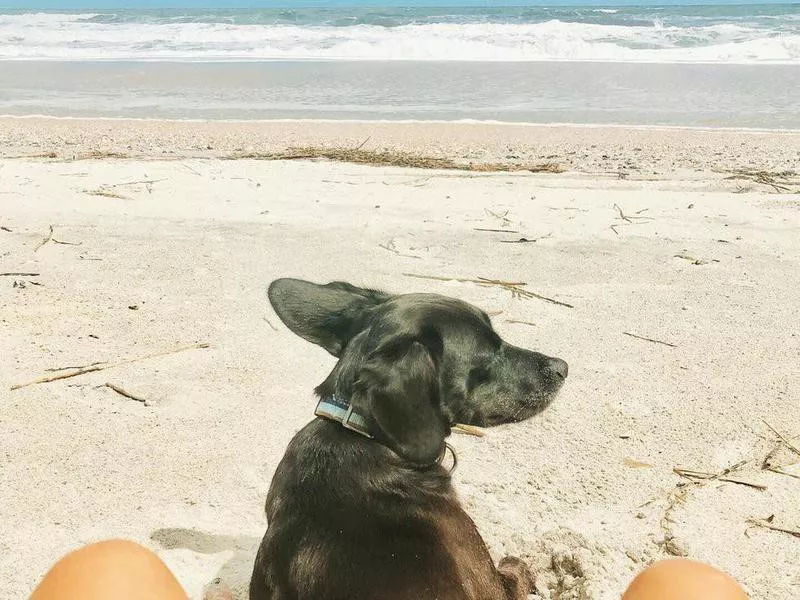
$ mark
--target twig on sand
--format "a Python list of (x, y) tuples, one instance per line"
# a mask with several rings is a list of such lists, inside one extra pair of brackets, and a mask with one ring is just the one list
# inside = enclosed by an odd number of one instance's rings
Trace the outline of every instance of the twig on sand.
[(523, 237), (517, 240), (500, 240), (500, 243), (517, 244), (531, 243), (535, 243), (539, 241), (539, 240), (551, 238), (553, 237), (552, 233), (534, 238), (527, 238)]
[(474, 231), (488, 232), (503, 233), (521, 233), (517, 230), (502, 229), (486, 228), (473, 228)]
[(78, 370), (99, 365), (106, 364), (105, 362), (101, 361), (99, 362), (95, 362), (88, 365), (78, 366), (71, 366), (52, 368), (45, 369), (46, 372), (55, 372), (71, 370)]
[(101, 365), (97, 365), (80, 368), (74, 371), (62, 373), (55, 375), (44, 376), (32, 381), (26, 383), (13, 385), (10, 389), (12, 391), (35, 384), (45, 383), (78, 376), (108, 368)]
[(652, 217), (642, 216), (638, 216), (643, 212), (649, 209), (642, 209), (638, 211), (633, 215), (628, 215), (624, 213), (622, 208), (616, 203), (612, 206), (617, 210), (620, 219), (626, 222), (631, 224), (635, 224), (636, 220), (644, 221), (645, 220), (652, 220)]
[(120, 194), (114, 191), (106, 186), (100, 186), (102, 187), (92, 190), (85, 190), (85, 193), (90, 195), (103, 197), (117, 199), (128, 200), (132, 199), (130, 197)]
[(696, 258), (690, 255), (684, 254), (675, 254), (674, 257), (679, 258), (686, 260), (690, 262), (694, 265), (704, 265), (709, 263), (710, 261), (705, 260)]
[(750, 462), (750, 460), (746, 459), (732, 465), (728, 467), (717, 473), (712, 475), (703, 481), (710, 481), (717, 480), (730, 474), (740, 469), (744, 466)]
[(511, 282), (478, 277), (477, 279), (434, 276), (429, 276), (410, 273), (403, 273), (403, 276), (423, 279), (427, 279), (441, 281), (455, 281), (465, 283), (472, 283), (484, 286), (496, 286), (507, 290), (516, 298), (535, 298), (558, 305), (574, 309), (573, 305), (526, 290), (522, 289), (522, 286), (528, 285), (524, 282)]
[(49, 224), (49, 230), (47, 236), (38, 244), (34, 250), (36, 252), (48, 243), (51, 242), (55, 244), (75, 246), (81, 245), (83, 242), (70, 242), (59, 240), (53, 237), (54, 233), (54, 226)]
[(204, 175), (187, 163), (183, 162), (185, 163), (181, 163), (182, 166), (194, 174), (202, 177)]
[(627, 222), (632, 223), (634, 222), (631, 218), (624, 214), (623, 210), (615, 203), (613, 207), (618, 211), (619, 217), (621, 219)]
[(168, 178), (163, 178), (159, 179), (146, 179), (127, 182), (122, 182), (114, 184), (108, 184), (104, 186), (109, 188), (117, 187), (133, 185), (138, 185), (142, 184), (147, 185), (151, 185), (155, 183), (164, 181)]
[(639, 216), (639, 214), (649, 209), (642, 209), (638, 211), (633, 215), (626, 214), (620, 206), (616, 203), (612, 206), (617, 212), (619, 216), (617, 218), (623, 221), (623, 223), (612, 223), (609, 228), (617, 235), (619, 235), (618, 227), (625, 225), (633, 225), (640, 224), (645, 221), (654, 220), (650, 217), (644, 216)]
[(789, 534), (800, 539), (800, 529), (796, 529), (792, 528), (773, 525), (772, 520), (774, 519), (774, 515), (772, 515), (766, 519), (759, 519), (753, 518), (747, 519), (747, 523), (753, 526)]
[(13, 230), (8, 227), (4, 226), (0, 226), (0, 230), (7, 232), (13, 232)]
[(355, 149), (356, 151), (361, 150), (366, 143), (371, 139), (371, 136), (367, 136)]
[(726, 477), (716, 477), (715, 474), (696, 470), (674, 467), (673, 472), (688, 479), (697, 480), (707, 480), (712, 478), (716, 478), (720, 481), (728, 482), (746, 486), (763, 491), (767, 489), (767, 486), (730, 478)]
[(796, 454), (800, 455), (800, 449), (791, 443), (792, 442), (788, 439), (769, 423), (766, 420), (762, 419), (766, 426), (775, 433), (782, 442), (791, 450)]
[(45, 383), (78, 376), (93, 372), (104, 370), (149, 359), (181, 352), (194, 349), (203, 349), (211, 346), (207, 343), (198, 343), (177, 348), (130, 359), (126, 359), (115, 363), (102, 363), (79, 368), (75, 370), (54, 375), (46, 375), (28, 382), (14, 385), (10, 388), (12, 391), (37, 384)]
[(477, 437), (485, 437), (485, 431), (478, 427), (465, 424), (461, 424), (457, 423), (452, 426), (452, 429), (464, 434), (471, 435)]
[(550, 303), (569, 308), (574, 308), (573, 305), (527, 290), (522, 289), (521, 286), (527, 284), (513, 284), (506, 282), (483, 278), (479, 278), (476, 282), (482, 285), (492, 285), (501, 287), (511, 292), (513, 297), (524, 298), (536, 298)]
[(0, 276), (7, 276), (28, 277), (37, 277), (41, 275), (39, 273), (19, 272), (4, 272), (0, 274)]
[(653, 343), (665, 345), (671, 347), (677, 347), (677, 345), (667, 342), (635, 334), (628, 332), (621, 332), (625, 335), (638, 339), (648, 341)]
[(54, 226), (49, 224), (49, 229), (48, 233), (44, 239), (34, 248), (34, 252), (36, 252), (49, 242), (51, 241), (53, 236)]
[(147, 400), (143, 398), (136, 396), (122, 388), (114, 384), (108, 382), (104, 385), (109, 388), (115, 392), (125, 397), (138, 402), (145, 404), (147, 404)]
[(518, 324), (522, 324), (535, 327), (537, 323), (522, 320), (518, 320), (508, 319), (506, 321), (507, 323)]
[(798, 479), (800, 479), (800, 475), (788, 472), (779, 467), (767, 467), (763, 470), (766, 470), (778, 474)]

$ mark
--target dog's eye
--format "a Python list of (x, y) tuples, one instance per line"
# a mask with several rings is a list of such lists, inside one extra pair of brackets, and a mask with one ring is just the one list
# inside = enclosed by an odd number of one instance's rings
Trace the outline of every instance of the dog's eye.
[(488, 368), (482, 366), (471, 368), (468, 377), (467, 386), (469, 390), (473, 390), (476, 386), (486, 382), (490, 379), (490, 373)]

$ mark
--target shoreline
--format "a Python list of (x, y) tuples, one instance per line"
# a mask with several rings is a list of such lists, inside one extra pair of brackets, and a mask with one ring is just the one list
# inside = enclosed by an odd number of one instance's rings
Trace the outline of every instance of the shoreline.
[(654, 124), (596, 123), (558, 122), (542, 123), (531, 121), (518, 121), (464, 118), (460, 119), (365, 119), (303, 118), (254, 118), (250, 119), (238, 118), (187, 118), (183, 119), (158, 117), (96, 116), (91, 117), (41, 114), (18, 115), (12, 114), (0, 114), (0, 123), (3, 119), (20, 120), (104, 121), (116, 122), (120, 121), (166, 123), (199, 123), (204, 124), (221, 123), (244, 124), (340, 124), (344, 125), (359, 124), (413, 125), (417, 124), (516, 127), (593, 129), (597, 128), (624, 129), (647, 131), (690, 131), (759, 133), (766, 134), (800, 134), (800, 128), (767, 128), (724, 126), (705, 126)]
[(454, 161), (460, 164), (519, 166), (534, 163), (555, 163), (561, 172), (637, 180), (703, 179), (720, 181), (736, 172), (795, 175), (800, 157), (800, 131), (760, 131), (642, 127), (549, 125), (471, 122), (415, 122), (299, 120), (239, 121), (196, 121), (30, 117), (0, 117), (0, 158), (34, 158), (58, 160), (79, 160), (88, 158), (143, 159), (197, 159), (279, 158), (278, 154), (297, 149), (350, 151), (357, 150), (378, 155), (393, 153)]
[[(0, 113), (12, 115), (36, 114), (83, 118), (99, 117), (216, 120), (342, 120), (451, 122), (465, 120), (549, 125), (555, 123), (577, 124), (775, 129), (800, 129), (797, 110), (800, 75), (796, 67), (776, 65), (726, 65), (603, 63), (513, 63), (361, 61), (242, 63), (46, 62), (5, 63), (0, 71)], [(689, 98), (686, 89), (695, 89)]]

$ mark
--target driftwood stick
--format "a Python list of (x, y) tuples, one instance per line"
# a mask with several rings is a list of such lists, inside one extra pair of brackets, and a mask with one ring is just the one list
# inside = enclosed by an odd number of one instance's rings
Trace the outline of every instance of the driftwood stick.
[(210, 345), (206, 343), (199, 343), (143, 356), (124, 360), (114, 363), (94, 365), (80, 368), (74, 371), (52, 375), (47, 375), (25, 383), (13, 385), (10, 389), (12, 391), (37, 384), (46, 383), (62, 379), (71, 378), (89, 373), (112, 368), (128, 364), (162, 356), (182, 352), (187, 350), (208, 348)]
[(115, 392), (123, 396), (133, 400), (141, 403), (146, 404), (146, 399), (139, 397), (134, 395), (122, 388), (111, 383), (107, 382), (104, 386), (109, 388)]
[(5, 273), (0, 273), (0, 276), (7, 276), (28, 277), (37, 277), (41, 275), (39, 273), (17, 272), (3, 272)]
[(451, 428), (459, 432), (477, 437), (484, 437), (485, 433), (483, 429), (474, 426), (463, 424), (457, 424), (453, 425)]
[(677, 347), (676, 345), (671, 343), (651, 338), (642, 336), (627, 332), (622, 332), (623, 334), (634, 338), (643, 340), (648, 341), (653, 343), (665, 345), (671, 347)]

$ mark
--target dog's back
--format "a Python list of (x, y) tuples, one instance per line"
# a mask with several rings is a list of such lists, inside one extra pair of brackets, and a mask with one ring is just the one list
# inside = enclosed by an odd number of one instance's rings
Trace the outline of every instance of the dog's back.
[(392, 600), (423, 599), (458, 600), (500, 598), (505, 596), (490, 558), (474, 525), (458, 504), (447, 471), (438, 464), (423, 470), (410, 469), (379, 444), (365, 444), (336, 424), (319, 419), (311, 423), (294, 437), (273, 479), (266, 506), (269, 526), (257, 556), (250, 592), (250, 600)]

